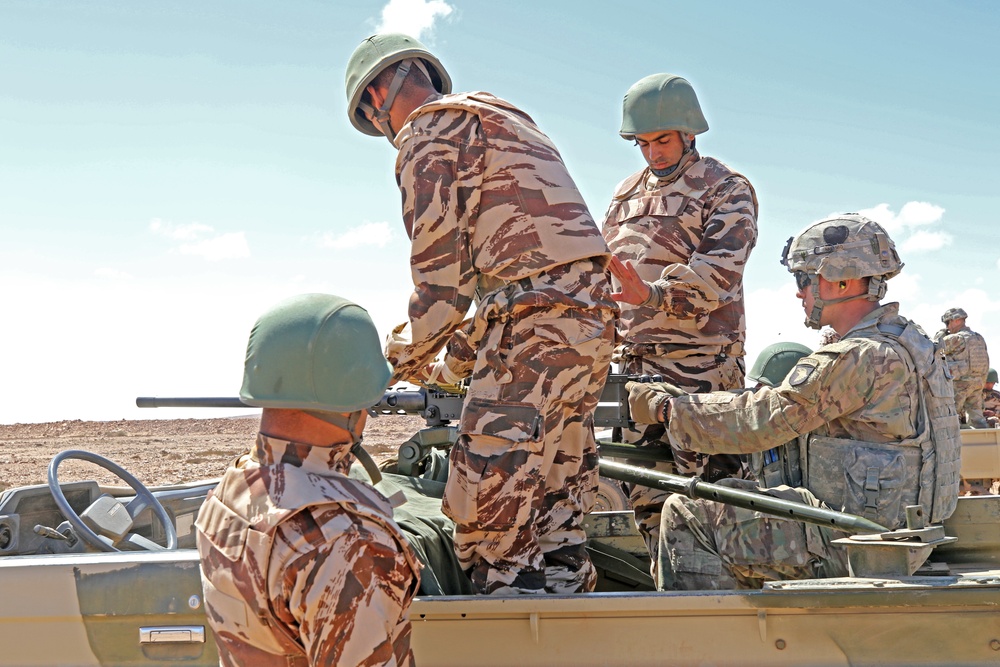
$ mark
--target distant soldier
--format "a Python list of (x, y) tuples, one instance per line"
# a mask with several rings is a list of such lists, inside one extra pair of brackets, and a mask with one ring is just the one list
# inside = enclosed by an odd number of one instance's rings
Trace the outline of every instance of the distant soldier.
[(998, 380), (998, 372), (991, 367), (987, 373), (986, 382), (983, 389), (983, 414), (990, 423), (995, 429), (1000, 421), (1000, 392), (994, 388)]
[[(392, 341), (385, 350), (394, 367), (393, 380), (452, 385), (472, 372), (456, 444), (451, 451), (443, 511), (456, 522), (455, 551), (479, 593), (569, 593), (593, 590), (597, 573), (587, 553), (583, 517), (594, 505), (598, 481), (597, 452), (592, 420), (611, 360), (616, 309), (607, 277), (608, 248), (554, 145), (528, 115), (510, 103), (483, 92), (451, 94), (451, 80), (439, 60), (414, 39), (395, 33), (367, 38), (353, 53), (347, 71), (348, 112), (353, 126), (367, 135), (384, 136), (397, 148), (396, 175), (403, 201), (403, 220), (412, 245), (410, 267), (415, 287), (408, 306), (413, 341)], [(472, 320), (462, 323), (475, 298), (478, 303)], [(447, 344), (445, 359), (434, 364), (435, 355)]]
[[(794, 275), (809, 327), (833, 326), (843, 339), (800, 359), (779, 387), (741, 393), (721, 392), (685, 395), (675, 389), (640, 383), (630, 385), (632, 414), (665, 422), (673, 446), (707, 452), (749, 453), (768, 450), (807, 434), (798, 470), (792, 472), (802, 483), (763, 490), (769, 495), (864, 516), (892, 530), (905, 525), (906, 505), (921, 505), (929, 523), (940, 523), (954, 512), (959, 490), (960, 438), (951, 385), (944, 362), (920, 327), (898, 314), (898, 303), (880, 305), (888, 281), (903, 268), (891, 239), (879, 225), (857, 214), (846, 214), (811, 225), (787, 244), (782, 263)], [(830, 544), (840, 531), (704, 500), (673, 494), (664, 506), (658, 555), (657, 585), (664, 590), (759, 588), (769, 580), (847, 576), (846, 550)]]
[(937, 332), (934, 339), (944, 353), (954, 382), (957, 408), (960, 417), (964, 423), (973, 428), (990, 428), (982, 412), (982, 393), (989, 367), (989, 358), (985, 341), (981, 335), (971, 330), (966, 324), (967, 312), (960, 308), (950, 308), (943, 314), (942, 321), (947, 327)]
[(287, 300), (264, 314), (253, 327), (248, 343), (241, 398), (248, 405), (263, 407), (256, 445), (232, 463), (201, 509), (196, 525), (208, 622), (214, 631), (222, 665), (303, 665), (413, 665), (408, 607), (419, 585), (419, 563), (392, 515), (391, 503), (371, 486), (346, 476), (360, 444), (368, 408), (380, 400), (392, 370), (380, 352), (377, 330), (364, 309), (342, 298), (321, 294), (307, 294)]
[[(669, 382), (693, 393), (744, 387), (745, 310), (742, 273), (757, 239), (758, 203), (750, 180), (713, 158), (699, 154), (695, 137), (709, 129), (693, 87), (684, 77), (659, 72), (639, 80), (625, 93), (620, 136), (638, 146), (647, 165), (618, 185), (603, 224), (603, 233), (613, 254), (612, 272), (621, 310), (621, 371), (629, 374), (660, 375)], [(741, 458), (729, 455), (704, 456), (691, 451), (674, 451), (677, 471), (711, 481), (744, 473)], [(667, 493), (638, 486), (630, 494), (638, 525), (652, 552), (656, 544), (660, 510)], [(642, 446), (667, 447), (662, 424), (639, 424), (637, 429), (623, 433), (623, 440)]]

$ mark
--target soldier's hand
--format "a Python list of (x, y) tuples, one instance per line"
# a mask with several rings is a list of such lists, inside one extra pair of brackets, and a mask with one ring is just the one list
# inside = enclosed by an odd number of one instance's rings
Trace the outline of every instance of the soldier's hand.
[(652, 287), (641, 278), (631, 262), (623, 262), (615, 256), (612, 256), (609, 268), (613, 276), (617, 279), (621, 286), (620, 291), (611, 293), (611, 299), (635, 305), (642, 305), (649, 299)]
[(684, 395), (688, 392), (668, 383), (656, 382), (651, 383), (635, 382), (627, 382), (626, 387), (629, 393), (629, 409), (633, 422), (645, 424), (653, 424), (663, 421), (663, 404), (672, 397)]

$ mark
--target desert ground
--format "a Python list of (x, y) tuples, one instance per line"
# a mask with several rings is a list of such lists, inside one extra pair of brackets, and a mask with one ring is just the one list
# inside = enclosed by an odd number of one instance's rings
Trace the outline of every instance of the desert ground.
[[(125, 420), (104, 422), (68, 421), (31, 424), (0, 425), (0, 491), (12, 487), (46, 483), (48, 462), (60, 451), (70, 449), (90, 451), (110, 459), (131, 473), (148, 486), (197, 481), (219, 477), (229, 462), (248, 448), (254, 442), (258, 421), (256, 417), (161, 420)], [(397, 448), (425, 424), (418, 416), (382, 416), (369, 419), (363, 442), (377, 462), (394, 456)], [(80, 461), (65, 461), (59, 468), (59, 482), (94, 479), (101, 483), (115, 483), (115, 478), (92, 464)]]

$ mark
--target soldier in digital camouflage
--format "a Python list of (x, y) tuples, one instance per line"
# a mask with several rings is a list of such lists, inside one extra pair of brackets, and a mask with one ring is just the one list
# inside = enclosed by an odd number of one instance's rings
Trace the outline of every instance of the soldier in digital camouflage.
[[(755, 191), (748, 179), (714, 158), (703, 156), (697, 151), (695, 137), (709, 129), (693, 88), (685, 78), (670, 74), (655, 74), (639, 80), (625, 94), (620, 135), (638, 146), (648, 166), (619, 183), (603, 222), (603, 234), (613, 254), (614, 297), (622, 302), (620, 328), (624, 343), (619, 351), (622, 373), (660, 375), (669, 382), (693, 393), (743, 388), (745, 327), (743, 269), (756, 242), (758, 206)], [(711, 481), (745, 473), (741, 459), (731, 455), (705, 456), (691, 451), (674, 451), (677, 471)], [(637, 523), (652, 552), (656, 546), (660, 509), (667, 493), (637, 486), (630, 492)], [(622, 434), (624, 440), (642, 446), (662, 446), (667, 444), (661, 424), (642, 424)]]
[[(452, 94), (450, 77), (437, 58), (412, 37), (386, 33), (367, 38), (352, 55), (346, 76), (351, 123), (364, 134), (387, 137), (397, 150), (396, 175), (402, 197), (404, 226), (411, 241), (411, 269), (414, 286), (409, 308), (411, 340), (400, 335), (387, 342), (386, 355), (394, 366), (393, 381), (408, 380), (424, 384), (453, 385), (470, 377), (457, 441), (451, 452), (443, 509), (456, 523), (455, 550), (478, 593), (569, 593), (593, 590), (597, 574), (587, 554), (582, 518), (594, 505), (598, 479), (593, 414), (606, 377), (614, 342), (615, 303), (610, 297), (608, 248), (554, 145), (529, 116), (510, 103), (484, 92)], [(442, 360), (434, 361), (443, 346), (447, 350)], [(474, 316), (462, 321), (475, 303)]]
[[(723, 392), (687, 395), (676, 387), (634, 383), (629, 387), (632, 414), (665, 422), (672, 446), (708, 452), (747, 453), (765, 451), (796, 439), (800, 448), (797, 469), (789, 470), (779, 485), (761, 489), (761, 493), (864, 516), (891, 530), (905, 525), (905, 507), (920, 504), (929, 523), (939, 523), (952, 515), (958, 498), (960, 457), (959, 424), (946, 365), (919, 326), (898, 314), (898, 303), (880, 304), (888, 281), (903, 268), (891, 239), (879, 225), (857, 214), (846, 214), (811, 225), (788, 243), (781, 261), (795, 277), (809, 327), (832, 326), (843, 338), (800, 359), (780, 385), (743, 393)], [(847, 576), (846, 551), (830, 542), (844, 535), (833, 529), (765, 515), (750, 510), (674, 495), (664, 505), (658, 554), (657, 586), (666, 590), (759, 588), (768, 580)]]
[(377, 332), (366, 311), (345, 299), (325, 294), (307, 294), (287, 300), (264, 314), (255, 324), (248, 343), (241, 399), (245, 404), (263, 408), (257, 443), (228, 467), (219, 485), (209, 494), (196, 523), (207, 617), (213, 630), (222, 665), (304, 667), (308, 665), (369, 666), (413, 665), (408, 607), (419, 586), (419, 562), (392, 516), (392, 504), (371, 486), (346, 476), (359, 448), (368, 408), (381, 398), (392, 370), (382, 355)]
[[(998, 372), (990, 367), (986, 377), (986, 382), (982, 391), (983, 406), (982, 406), (983, 414), (990, 428), (1000, 428), (1000, 391), (995, 390), (995, 385), (998, 380)], [(962, 479), (962, 495), (979, 495), (1000, 493), (1000, 479)]]
[(983, 414), (982, 407), (982, 392), (989, 369), (989, 358), (986, 343), (981, 335), (973, 331), (966, 325), (967, 313), (961, 308), (950, 308), (941, 317), (946, 329), (939, 330), (935, 335), (934, 340), (944, 352), (954, 383), (957, 409), (962, 422), (971, 428), (989, 428), (990, 426)]

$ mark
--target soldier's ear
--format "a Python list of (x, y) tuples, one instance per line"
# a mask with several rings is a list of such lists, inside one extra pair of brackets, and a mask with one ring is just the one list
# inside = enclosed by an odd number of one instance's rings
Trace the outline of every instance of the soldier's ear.
[(847, 287), (847, 283), (844, 281), (840, 281), (839, 284), (839, 289), (842, 290), (846, 289)]

